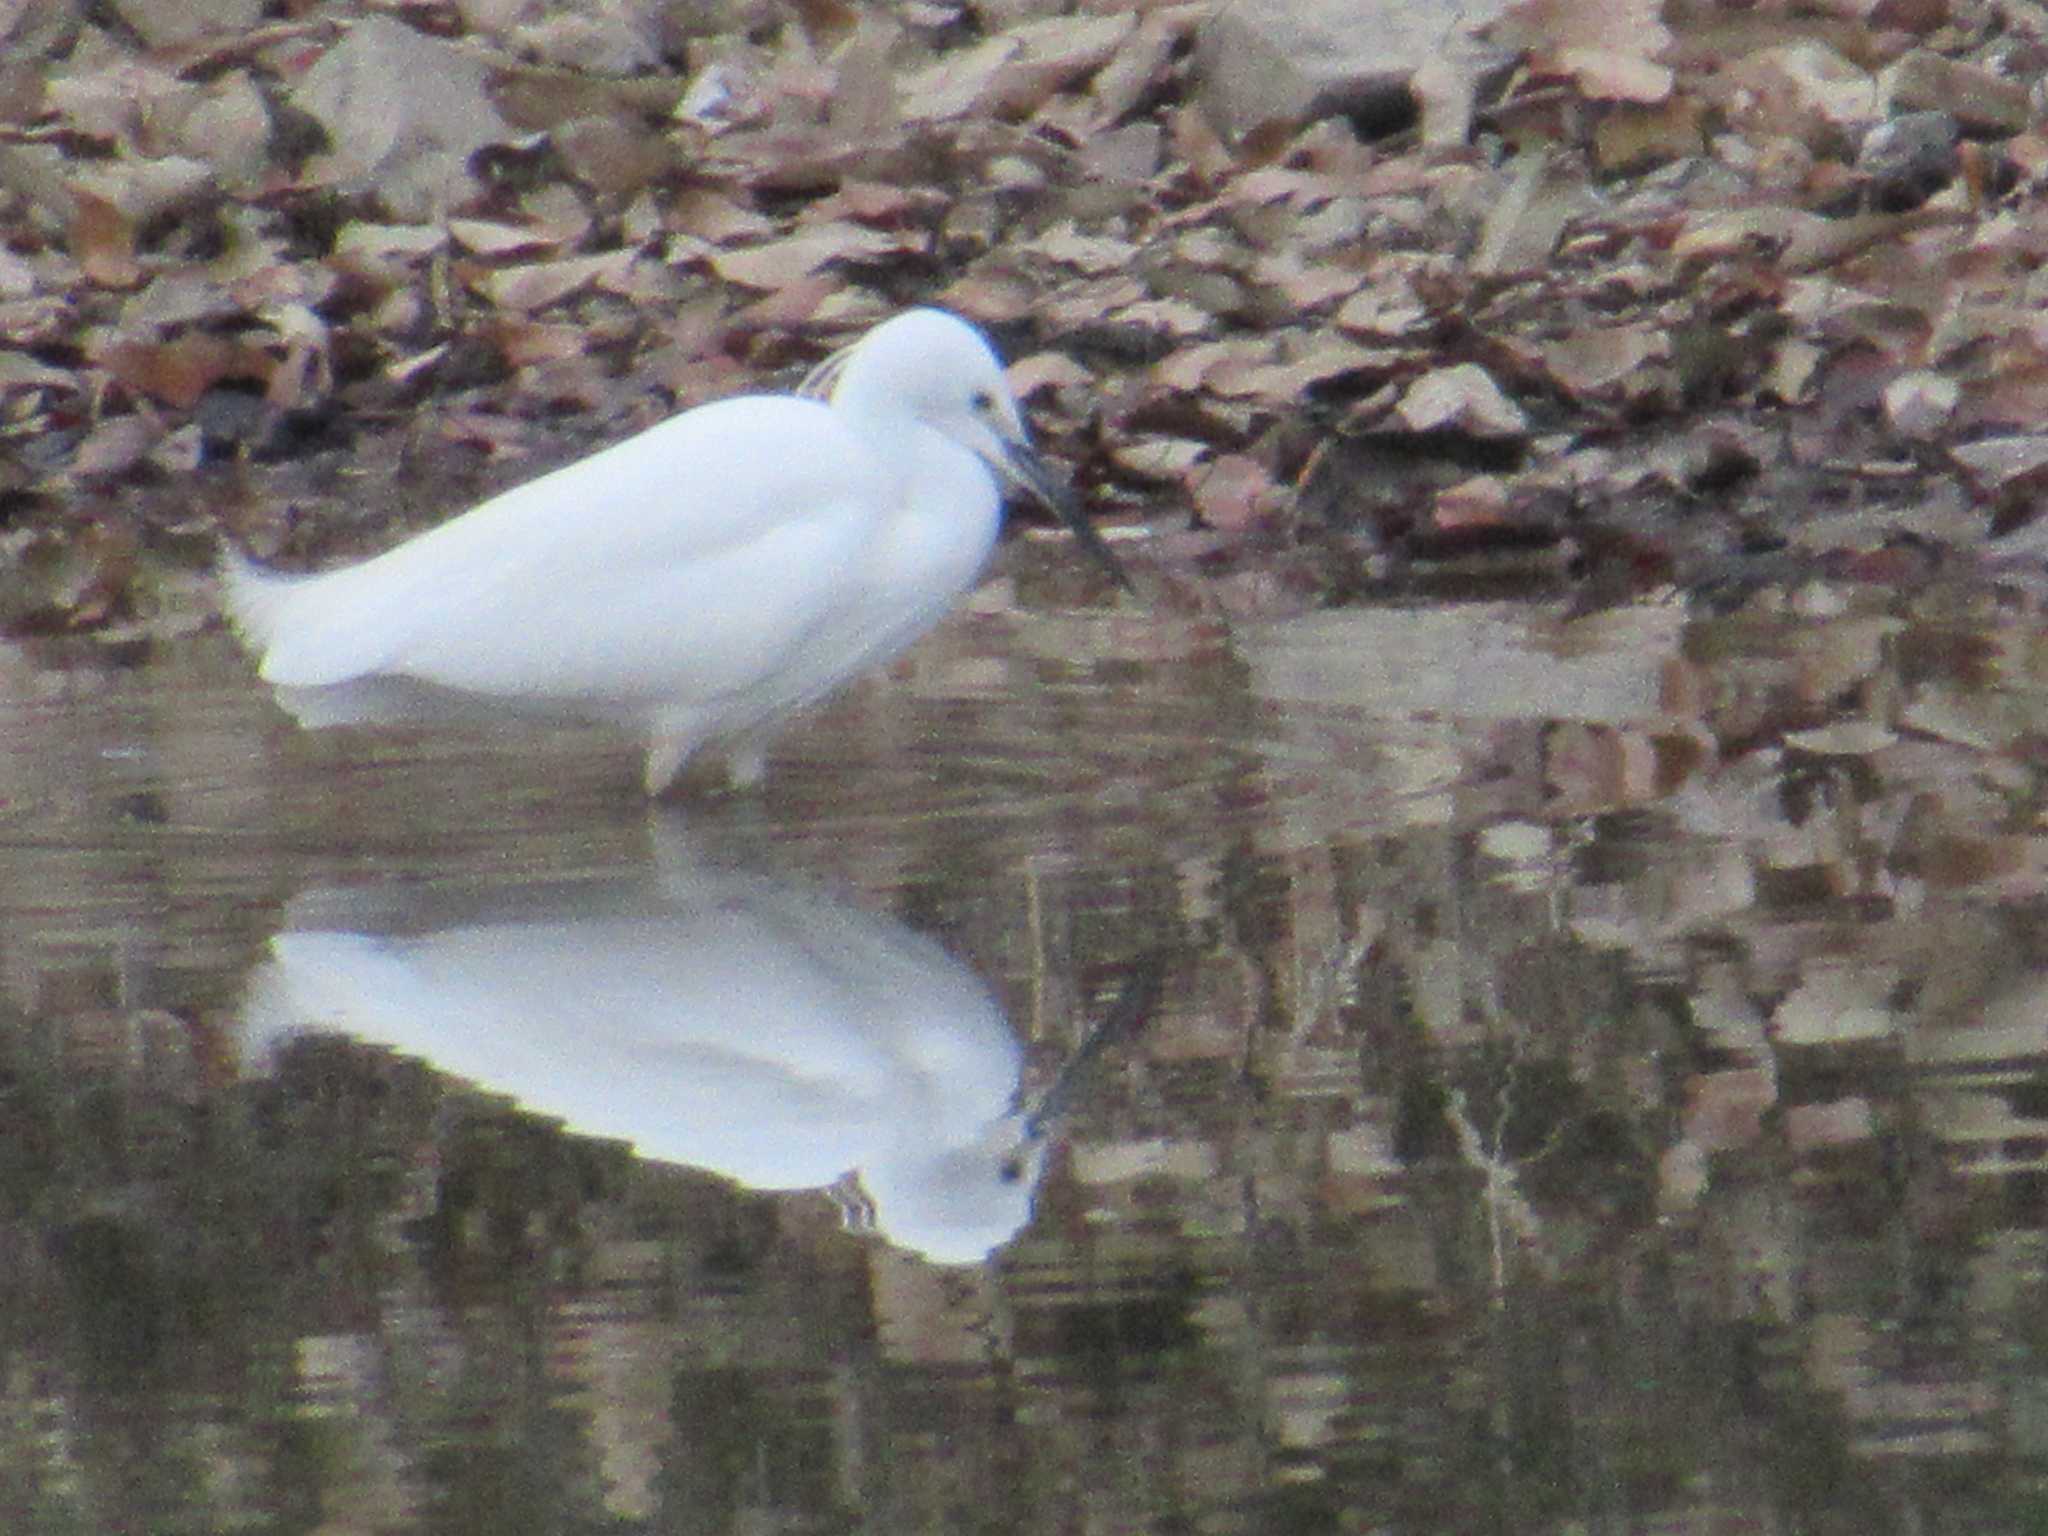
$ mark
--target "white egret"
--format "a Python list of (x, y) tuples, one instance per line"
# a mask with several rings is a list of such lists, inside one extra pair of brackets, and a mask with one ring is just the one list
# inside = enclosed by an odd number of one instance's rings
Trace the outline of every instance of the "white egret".
[(978, 329), (942, 310), (912, 309), (878, 326), (817, 370), (796, 396), (741, 395), (684, 412), (630, 439), (503, 494), (364, 563), (313, 576), (269, 572), (230, 550), (221, 567), (227, 612), (283, 704), (305, 727), (507, 713), (603, 720), (647, 737), (646, 788), (659, 794), (698, 748), (717, 742), (742, 780), (758, 776), (765, 738), (783, 719), (901, 650), (938, 620), (981, 573), (997, 537), (1004, 484), (1031, 491), (1061, 515), (1093, 557), (1128, 587), (1118, 563), (1036, 456), (996, 355)]

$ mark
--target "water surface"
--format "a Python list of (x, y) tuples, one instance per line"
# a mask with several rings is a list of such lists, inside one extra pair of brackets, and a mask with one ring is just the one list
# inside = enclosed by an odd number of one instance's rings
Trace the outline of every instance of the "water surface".
[[(2048, 1380), (2034, 1351), (2043, 1305), (2043, 651), (2031, 618), (1966, 593), (1900, 613), (1838, 600), (1709, 617), (1651, 604), (1570, 623), (1511, 604), (1355, 611), (1252, 626), (1147, 611), (962, 614), (892, 672), (797, 725), (756, 793), (698, 779), (675, 807), (643, 807), (632, 744), (595, 732), (298, 734), (220, 634), (122, 651), (46, 643), (0, 652), (0, 1516), (6, 1530), (1056, 1531), (2023, 1530), (2039, 1525)], [(958, 1262), (925, 1219), (979, 1181), (983, 1126), (1018, 1138), (985, 1260)], [(1121, 1026), (1061, 1075), (1106, 1018)]]

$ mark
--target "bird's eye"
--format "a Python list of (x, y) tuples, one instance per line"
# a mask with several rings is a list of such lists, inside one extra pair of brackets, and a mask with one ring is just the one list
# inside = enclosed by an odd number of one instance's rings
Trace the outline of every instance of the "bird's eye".
[(996, 399), (991, 391), (984, 389), (975, 392), (970, 398), (970, 405), (975, 413), (984, 415), (992, 413), (996, 408)]

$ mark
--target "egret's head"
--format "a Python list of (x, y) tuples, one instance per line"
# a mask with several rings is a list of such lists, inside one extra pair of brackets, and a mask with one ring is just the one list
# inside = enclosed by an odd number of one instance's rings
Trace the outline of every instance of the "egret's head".
[(817, 369), (806, 383), (805, 394), (828, 394), (833, 407), (854, 414), (907, 414), (981, 457), (1004, 483), (1029, 492), (1059, 515), (1079, 541), (1122, 587), (1130, 587), (1128, 577), (1060, 482), (1031, 447), (1028, 432), (997, 355), (979, 329), (952, 314), (932, 308), (916, 308), (890, 319)]
[(834, 407), (854, 413), (909, 414), (980, 452), (989, 444), (1024, 444), (1028, 439), (1021, 415), (1005, 380), (1001, 363), (985, 338), (974, 326), (942, 310), (920, 308), (909, 310), (880, 325), (822, 367), (805, 392), (827, 387)]

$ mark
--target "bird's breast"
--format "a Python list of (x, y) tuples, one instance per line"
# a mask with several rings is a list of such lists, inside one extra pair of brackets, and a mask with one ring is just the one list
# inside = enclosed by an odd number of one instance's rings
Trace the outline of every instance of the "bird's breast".
[(871, 545), (870, 586), (904, 601), (917, 599), (951, 601), (975, 581), (993, 549), (1000, 525), (1001, 491), (995, 475), (977, 455), (936, 431), (920, 427), (897, 448), (892, 465), (894, 485), (889, 514), (880, 521)]

